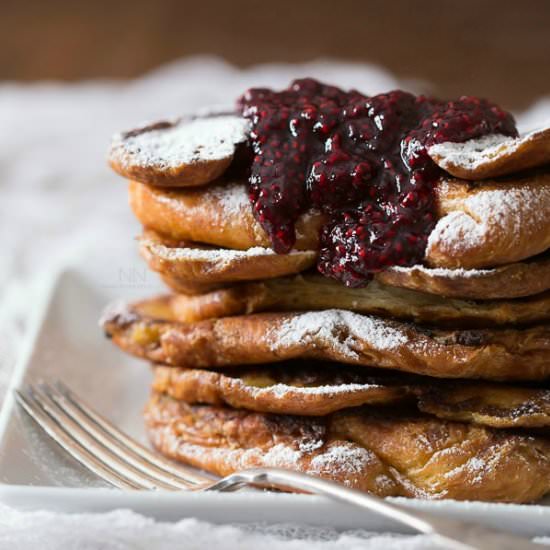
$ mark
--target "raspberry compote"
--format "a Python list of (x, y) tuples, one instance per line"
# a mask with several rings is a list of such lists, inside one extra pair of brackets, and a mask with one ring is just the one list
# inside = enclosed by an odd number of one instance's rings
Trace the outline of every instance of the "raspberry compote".
[(447, 102), (399, 91), (368, 97), (354, 90), (347, 92), (311, 79), (295, 80), (288, 89), (278, 92), (267, 89), (250, 89), (239, 99), (238, 108), (252, 123), (251, 143), (254, 155), (249, 180), (250, 198), (255, 216), (270, 237), (273, 249), (278, 253), (289, 253), (295, 242), (295, 223), (300, 214), (313, 207), (325, 212), (327, 221), (321, 231), (318, 270), (325, 275), (340, 280), (349, 286), (364, 286), (374, 273), (390, 266), (408, 266), (421, 262), (424, 256), (428, 237), (436, 222), (435, 213), (434, 186), (442, 172), (428, 156), (427, 148), (435, 143), (460, 142), (490, 134), (518, 135), (513, 116), (488, 101), (468, 96)]

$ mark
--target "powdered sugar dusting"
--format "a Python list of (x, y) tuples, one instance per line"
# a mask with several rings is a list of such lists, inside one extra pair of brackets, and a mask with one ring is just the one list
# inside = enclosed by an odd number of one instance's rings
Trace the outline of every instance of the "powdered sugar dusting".
[(302, 458), (304, 453), (289, 446), (282, 443), (278, 443), (264, 454), (263, 461), (273, 467), (286, 467), (298, 464), (299, 460)]
[[(209, 249), (178, 247), (169, 247), (145, 238), (141, 242), (145, 246), (156, 256), (168, 261), (192, 261), (205, 262), (216, 264), (219, 269), (238, 261), (254, 258), (275, 256), (275, 252), (271, 248), (255, 247), (244, 250), (239, 250), (216, 248)], [(289, 255), (313, 255), (313, 252), (292, 250)]]
[(407, 342), (408, 338), (404, 332), (392, 326), (384, 320), (374, 317), (362, 315), (343, 310), (326, 310), (318, 312), (309, 312), (293, 316), (271, 333), (271, 346), (274, 351), (291, 347), (298, 344), (303, 344), (315, 347), (330, 347), (335, 349), (344, 356), (351, 358), (359, 358), (355, 349), (359, 341), (367, 342), (373, 348), (379, 350), (386, 350), (395, 348)]
[(431, 250), (443, 243), (446, 249), (449, 249), (457, 253), (465, 249), (472, 249), (481, 244), (485, 239), (487, 228), (484, 222), (479, 223), (471, 216), (467, 213), (462, 211), (454, 211), (440, 219), (430, 234), (427, 243), (426, 254), (429, 255)]
[(373, 464), (373, 455), (366, 449), (350, 443), (341, 443), (329, 447), (325, 452), (314, 457), (311, 462), (311, 466), (313, 471), (320, 474), (329, 472), (332, 475), (344, 473), (361, 475)]
[(230, 249), (211, 249), (189, 248), (178, 248), (168, 247), (164, 245), (147, 240), (142, 241), (154, 254), (167, 260), (191, 260), (215, 262), (229, 262), (245, 258), (263, 256), (271, 256), (275, 254), (273, 250), (268, 248), (258, 247), (251, 248), (243, 251)]
[[(266, 450), (256, 447), (245, 449), (209, 448), (208, 453), (215, 461), (233, 464), (237, 470), (258, 466), (287, 468), (319, 475), (342, 476), (341, 482), (351, 486), (354, 476), (362, 476), (373, 464), (377, 457), (365, 448), (349, 442), (340, 442), (330, 445), (322, 451), (323, 440), (315, 440), (301, 445), (297, 448), (292, 445), (284, 443), (278, 443)], [(185, 442), (178, 438), (172, 437), (170, 431), (166, 430), (164, 441), (170, 441), (171, 445), (170, 454), (175, 457), (180, 453), (188, 457), (193, 456), (200, 460), (204, 455), (204, 447)], [(308, 467), (307, 460), (311, 458), (311, 462)], [(379, 478), (379, 483), (386, 481)]]
[(110, 303), (105, 307), (98, 322), (99, 326), (102, 328), (107, 324), (111, 322), (115, 322), (120, 325), (128, 325), (136, 321), (139, 316), (131, 308), (128, 303), (120, 299)]
[[(433, 248), (441, 246), (450, 253), (460, 254), (483, 245), (500, 235), (510, 235), (515, 238), (525, 231), (533, 234), (546, 231), (550, 213), (547, 205), (550, 204), (550, 185), (525, 185), (511, 183), (496, 189), (492, 188), (485, 189), (481, 188), (464, 200), (460, 210), (454, 210), (439, 220), (429, 237), (426, 252), (428, 256)], [(446, 181), (442, 185), (442, 192), (445, 196)]]
[(323, 396), (330, 395), (349, 394), (381, 387), (379, 384), (371, 384), (349, 383), (302, 387), (281, 383), (274, 384), (266, 387), (257, 387), (251, 386), (242, 381), (238, 380), (239, 384), (254, 397), (258, 398), (266, 396), (274, 396), (277, 398), (286, 398), (289, 394), (306, 395), (316, 395)]
[[(450, 479), (457, 477), (461, 477), (465, 474), (467, 474), (472, 485), (481, 484), (487, 476), (493, 472), (498, 471), (498, 464), (502, 456), (502, 449), (496, 445), (491, 447), (481, 456), (470, 456), (466, 461), (462, 462), (456, 467), (449, 470), (443, 474), (443, 478)], [(460, 459), (463, 453), (461, 449), (454, 446), (438, 451), (437, 456), (441, 456), (450, 455)]]
[[(244, 183), (229, 182), (210, 186), (208, 189), (208, 200), (215, 199), (219, 208), (213, 209), (212, 215), (216, 216), (220, 223), (220, 231), (223, 231), (223, 223), (221, 223), (225, 218), (238, 216), (240, 217), (245, 209), (250, 210), (250, 204), (245, 185)], [(182, 196), (178, 193), (170, 192), (155, 192), (154, 196), (156, 201), (166, 205), (171, 209), (189, 215), (194, 207), (189, 201), (182, 200)], [(198, 208), (205, 206), (202, 202)]]
[(482, 178), (492, 177), (519, 171), (536, 166), (540, 166), (550, 162), (550, 124), (546, 126), (516, 138), (494, 134), (460, 143), (447, 142), (431, 146), (428, 151), (433, 160), (442, 168), (456, 176), (471, 178), (484, 177)]
[(198, 118), (188, 122), (181, 122), (167, 128), (147, 131), (140, 133), (118, 134), (114, 136), (111, 148), (111, 157), (126, 166), (131, 165), (146, 167), (155, 167), (159, 169), (172, 168), (200, 161), (216, 160), (231, 157), (235, 149), (235, 145), (246, 140), (249, 132), (249, 123), (246, 119), (232, 115), (203, 118)]
[(245, 184), (241, 183), (228, 183), (230, 184), (219, 185), (209, 188), (209, 195), (213, 198), (217, 200), (218, 204), (222, 207), (224, 216), (239, 215), (244, 208), (251, 209), (250, 202)]
[(496, 273), (496, 269), (465, 269), (459, 268), (455, 269), (447, 268), (431, 268), (421, 265), (415, 265), (410, 267), (394, 266), (391, 267), (387, 270), (402, 273), (411, 274), (416, 271), (419, 271), (429, 276), (438, 277), (442, 277), (450, 279), (466, 279), (489, 275)]
[[(480, 483), (483, 479), (484, 475), (487, 471), (491, 471), (489, 465), (486, 460), (474, 456), (469, 459), (464, 466), (465, 469), (470, 472), (473, 476), (472, 483)], [(494, 454), (498, 457), (498, 452)]]
[[(207, 195), (205, 200), (213, 221), (217, 224), (219, 232), (223, 232), (236, 223), (234, 218), (238, 218), (238, 222), (242, 224), (242, 219), (246, 212), (250, 212), (250, 204), (244, 183), (230, 182), (223, 183), (209, 186)], [(165, 205), (171, 210), (179, 213), (184, 216), (192, 218), (194, 208), (200, 210), (205, 208), (205, 201), (189, 201), (179, 193), (175, 192), (154, 192), (154, 200)], [(214, 206), (212, 198), (216, 203)]]
[(520, 138), (513, 138), (499, 134), (491, 134), (479, 138), (470, 140), (462, 143), (446, 142), (432, 145), (428, 150), (429, 155), (444, 169), (457, 165), (468, 169), (473, 169), (500, 156), (511, 153), (518, 148), (520, 144), (530, 138), (530, 135)]

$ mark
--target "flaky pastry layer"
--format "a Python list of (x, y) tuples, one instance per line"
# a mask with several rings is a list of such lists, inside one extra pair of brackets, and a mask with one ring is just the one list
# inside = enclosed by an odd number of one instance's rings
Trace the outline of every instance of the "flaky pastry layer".
[(273, 415), (221, 407), (195, 406), (154, 394), (147, 406), (145, 416), (149, 437), (156, 448), (165, 455), (222, 476), (242, 469), (258, 467), (280, 467), (312, 474), (381, 496), (402, 496), (437, 499), (479, 500), (503, 502), (531, 502), (539, 499), (550, 490), (550, 444), (545, 438), (511, 433), (472, 425), (389, 411), (376, 411), (371, 408), (351, 409), (315, 419), (297, 416)]
[(427, 412), (439, 418), (469, 422), (496, 428), (550, 428), (550, 389), (480, 382), (452, 381), (393, 373), (375, 372), (369, 373), (367, 369), (348, 367), (344, 369), (337, 365), (315, 362), (296, 362), (292, 364), (266, 365), (220, 371), (153, 365), (153, 390), (184, 402), (224, 406), (260, 412), (309, 416), (322, 416), (339, 410), (364, 405), (416, 405), (420, 411)]
[[(439, 221), (429, 236), (425, 262), (433, 267), (477, 269), (517, 262), (546, 251), (550, 246), (550, 173), (537, 173), (502, 181), (485, 182), (478, 184), (456, 180), (442, 180), (436, 188)], [(245, 183), (221, 181), (210, 186), (184, 190), (171, 191), (130, 182), (130, 203), (136, 216), (144, 226), (172, 239), (195, 241), (240, 250), (270, 246), (269, 238), (254, 217), (246, 194)], [(319, 230), (325, 218), (319, 213), (312, 211), (301, 216), (296, 225), (296, 250), (319, 250)]]
[(550, 376), (550, 324), (518, 329), (436, 330), (341, 310), (298, 313), (268, 313), (221, 318), (193, 323), (176, 322), (169, 302), (163, 297), (106, 311), (102, 323), (106, 334), (117, 345), (127, 352), (152, 361), (176, 366), (207, 368), (269, 363), (293, 359), (313, 359), (334, 361), (342, 363), (395, 369), (412, 373), (445, 378), (481, 378), (499, 380), (544, 380)]
[(343, 309), (359, 313), (412, 321), (437, 327), (472, 328), (540, 323), (550, 320), (550, 291), (524, 299), (470, 301), (448, 298), (416, 291), (388, 286), (375, 281), (362, 288), (348, 288), (333, 280), (317, 275), (299, 275), (265, 280), (261, 282), (239, 284), (198, 295), (177, 294), (170, 298), (175, 317), (182, 322), (195, 322), (200, 320), (269, 311), (310, 311), (330, 309)]
[[(269, 249), (254, 249), (242, 251), (218, 248), (191, 242), (178, 241), (164, 237), (151, 230), (144, 230), (140, 243), (140, 251), (151, 269), (159, 273), (168, 286), (177, 292), (193, 295), (200, 294), (242, 281), (257, 281), (302, 272), (315, 266), (317, 253), (313, 251), (295, 251), (286, 255), (276, 255)], [(407, 268), (392, 268), (374, 275), (375, 281), (384, 284), (454, 298), (476, 299), (480, 300), (523, 297), (540, 293), (550, 289), (550, 256), (544, 255), (525, 261), (490, 269), (472, 270), (434, 269), (420, 265)]]
[(461, 143), (443, 143), (432, 146), (428, 151), (433, 160), (443, 169), (452, 175), (461, 178), (472, 180), (491, 178), (520, 172), (550, 163), (550, 128), (543, 128), (515, 138), (505, 136), (491, 135)]
[(179, 288), (192, 291), (202, 287), (206, 289), (230, 282), (248, 281), (272, 278), (301, 272), (315, 266), (317, 253), (313, 251), (296, 251), (283, 255), (276, 254), (269, 248), (257, 247), (246, 251), (222, 249), (191, 243), (172, 241), (150, 230), (145, 230), (139, 241), (140, 252), (151, 269), (161, 274), (166, 281), (172, 281), (172, 285)]
[(126, 132), (116, 134), (113, 138), (109, 153), (109, 163), (113, 170), (126, 178), (163, 187), (193, 187), (206, 184), (218, 178), (228, 170), (237, 152), (238, 145), (246, 141), (248, 134), (248, 121), (225, 112), (204, 117), (190, 117), (169, 121), (161, 121)]

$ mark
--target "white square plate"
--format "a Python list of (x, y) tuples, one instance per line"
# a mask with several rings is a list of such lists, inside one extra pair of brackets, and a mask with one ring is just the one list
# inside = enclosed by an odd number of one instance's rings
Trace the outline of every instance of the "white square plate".
[[(105, 511), (123, 507), (161, 519), (169, 520), (192, 516), (213, 522), (296, 522), (340, 528), (360, 528), (376, 530), (397, 530), (388, 521), (375, 515), (315, 496), (279, 494), (268, 492), (211, 493), (129, 492), (112, 489), (90, 474), (43, 434), (15, 404), (10, 390), (0, 416), (0, 501), (23, 509), (44, 508), (71, 512), (90, 511)], [(12, 389), (28, 381), (60, 379), (129, 434), (145, 441), (140, 413), (148, 393), (150, 374), (144, 363), (123, 354), (105, 340), (97, 324), (102, 308), (121, 290), (99, 285), (83, 272), (63, 272), (52, 283), (42, 305), (37, 305), (36, 317), (21, 361), (14, 374)], [(550, 502), (536, 505), (512, 505), (446, 501), (429, 502), (404, 499), (394, 499), (404, 505), (458, 518), (478, 520), (497, 527), (504, 525), (520, 533), (531, 535), (550, 535)]]

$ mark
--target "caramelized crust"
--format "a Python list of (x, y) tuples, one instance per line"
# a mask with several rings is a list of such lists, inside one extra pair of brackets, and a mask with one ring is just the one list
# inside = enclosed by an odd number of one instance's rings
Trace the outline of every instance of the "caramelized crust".
[(110, 167), (120, 175), (131, 180), (161, 187), (173, 188), (202, 186), (219, 178), (226, 172), (233, 160), (233, 156), (228, 156), (220, 159), (205, 161), (197, 161), (190, 164), (183, 163), (173, 168), (167, 168), (155, 166), (141, 166), (130, 162), (126, 154), (113, 155), (109, 160)]
[(261, 364), (293, 359), (315, 359), (401, 370), (407, 372), (445, 378), (482, 378), (498, 380), (545, 380), (550, 374), (550, 329), (547, 324), (523, 329), (495, 329), (452, 331), (424, 329), (416, 326), (340, 310), (301, 313), (270, 313), (231, 317), (188, 324), (175, 321), (168, 301), (161, 298), (106, 312), (102, 327), (117, 346), (130, 353), (156, 362), (185, 367), (225, 367), (248, 364)]
[(154, 365), (153, 390), (184, 402), (228, 406), (258, 412), (312, 416), (321, 416), (340, 410), (363, 405), (416, 403), (420, 410), (440, 418), (468, 422), (498, 428), (550, 428), (550, 390), (546, 389), (479, 382), (452, 381), (376, 371), (369, 373), (368, 369), (348, 367), (344, 369), (332, 363), (301, 363), (238, 368), (222, 372)]
[(322, 477), (381, 496), (403, 496), (424, 498), (513, 502), (530, 502), (541, 498), (550, 490), (550, 445), (545, 438), (514, 434), (471, 425), (387, 411), (375, 411), (370, 408), (352, 409), (316, 419), (297, 416), (272, 415), (220, 407), (194, 406), (155, 394), (147, 405), (145, 416), (149, 435), (154, 446), (165, 455), (222, 476), (243, 469), (257, 467), (283, 467)]
[[(514, 434), (472, 425), (420, 417), (395, 418), (388, 413), (372, 417), (363, 411), (359, 412), (342, 412), (335, 416), (333, 429), (348, 436), (352, 440), (374, 452), (387, 464), (391, 464), (397, 478), (416, 496), (424, 495), (428, 498), (453, 498), (459, 500), (480, 500), (502, 502), (530, 502), (547, 493), (549, 457), (549, 443), (547, 439)], [(527, 487), (523, 483), (534, 483)]]
[(416, 291), (386, 286), (374, 281), (362, 288), (348, 288), (333, 280), (317, 275), (296, 276), (266, 280), (262, 282), (242, 284), (200, 295), (174, 295), (171, 300), (175, 318), (183, 322), (194, 322), (206, 319), (268, 311), (303, 311), (333, 309), (344, 309), (360, 313), (407, 320), (440, 327), (465, 328), (526, 324), (550, 320), (550, 292), (524, 299), (508, 300), (488, 300), (475, 302), (441, 297)]
[(225, 373), (198, 369), (189, 369), (158, 365), (153, 366), (154, 377), (152, 387), (154, 391), (188, 403), (198, 403), (214, 405), (224, 405), (261, 412), (314, 416), (321, 416), (342, 409), (367, 404), (391, 403), (412, 397), (412, 388), (403, 380), (399, 381), (394, 377), (375, 376), (320, 363), (307, 365), (299, 364), (234, 369)]
[[(156, 188), (132, 181), (129, 185), (129, 199), (132, 210), (142, 225), (172, 239), (199, 242), (239, 250), (245, 250), (255, 247), (270, 247), (270, 242), (266, 233), (255, 219), (249, 202), (244, 183), (239, 183), (223, 181), (195, 189), (171, 190)], [(296, 250), (318, 250), (318, 235), (322, 222), (322, 215), (312, 212), (301, 216), (296, 225), (297, 237), (295, 246)]]
[(546, 428), (550, 427), (550, 390), (544, 388), (524, 387), (492, 384), (474, 383), (447, 383), (425, 386), (419, 394), (418, 406), (420, 410), (434, 415), (440, 418), (491, 426), (497, 428)]
[(436, 188), (436, 193), (440, 218), (429, 237), (426, 252), (426, 260), (429, 265), (439, 267), (472, 269), (496, 266), (516, 262), (544, 252), (550, 247), (550, 173), (539, 172), (513, 176), (506, 180), (488, 181), (478, 184), (457, 180), (442, 181)]
[[(538, 173), (514, 178), (509, 181), (493, 181), (475, 185), (465, 181), (443, 180), (436, 188), (439, 221), (429, 237), (425, 261), (433, 267), (460, 268), (471, 269), (497, 266), (518, 261), (544, 252), (550, 245), (550, 174)], [(132, 181), (130, 185), (130, 202), (135, 214), (143, 225), (172, 239), (196, 241), (244, 251), (255, 246), (269, 247), (270, 243), (266, 234), (254, 217), (246, 195), (244, 183), (222, 183), (196, 189), (173, 191), (155, 189)], [(301, 216), (296, 225), (297, 240), (295, 246), (297, 250), (319, 250), (319, 230), (323, 222), (322, 214), (312, 212)]]

